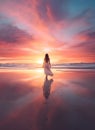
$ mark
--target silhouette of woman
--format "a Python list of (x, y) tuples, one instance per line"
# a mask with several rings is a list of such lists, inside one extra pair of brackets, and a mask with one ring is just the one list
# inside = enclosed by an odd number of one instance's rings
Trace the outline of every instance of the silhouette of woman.
[(44, 72), (46, 76), (46, 79), (48, 75), (53, 76), (53, 74), (51, 70), (50, 71), (51, 66), (50, 59), (48, 54), (45, 54), (44, 63), (43, 64)]
[(47, 98), (48, 100), (49, 94), (50, 96), (51, 84), (53, 83), (53, 79), (48, 80), (48, 78), (46, 78), (44, 82), (43, 89), (43, 94), (46, 100)]

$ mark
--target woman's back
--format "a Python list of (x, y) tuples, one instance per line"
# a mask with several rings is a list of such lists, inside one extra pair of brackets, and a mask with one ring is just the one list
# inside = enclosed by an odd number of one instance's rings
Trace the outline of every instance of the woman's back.
[(47, 77), (47, 75), (53, 76), (53, 74), (50, 69), (51, 68), (50, 59), (48, 54), (45, 55), (43, 66), (44, 70), (44, 71)]
[(50, 62), (48, 62), (44, 61), (44, 63), (43, 67), (48, 69), (52, 66), (50, 66)]

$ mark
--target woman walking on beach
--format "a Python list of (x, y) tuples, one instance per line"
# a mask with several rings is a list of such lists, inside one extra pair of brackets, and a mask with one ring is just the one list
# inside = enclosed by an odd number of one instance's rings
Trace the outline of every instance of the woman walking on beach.
[(51, 66), (50, 59), (48, 54), (45, 54), (44, 63), (43, 64), (44, 72), (46, 76), (46, 79), (48, 75), (53, 76), (53, 74), (50, 68), (51, 68)]

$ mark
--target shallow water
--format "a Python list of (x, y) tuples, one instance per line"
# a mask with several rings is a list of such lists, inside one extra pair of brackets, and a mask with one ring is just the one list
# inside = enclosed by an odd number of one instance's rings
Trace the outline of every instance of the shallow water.
[(47, 79), (46, 80), (42, 69), (35, 69), (33, 70), (0, 70), (0, 130), (91, 130), (95, 130), (95, 70), (59, 70), (53, 70), (54, 76)]

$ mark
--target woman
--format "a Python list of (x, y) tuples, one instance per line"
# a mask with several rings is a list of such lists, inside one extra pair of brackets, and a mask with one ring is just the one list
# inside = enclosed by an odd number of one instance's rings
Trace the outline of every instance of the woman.
[(51, 68), (50, 59), (48, 54), (45, 54), (44, 63), (43, 64), (44, 72), (46, 76), (46, 79), (48, 75), (53, 76), (53, 74), (51, 70), (49, 69)]

